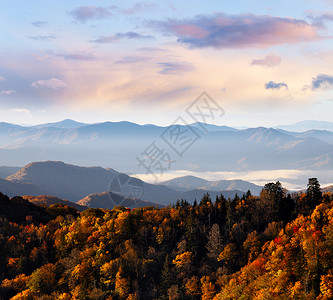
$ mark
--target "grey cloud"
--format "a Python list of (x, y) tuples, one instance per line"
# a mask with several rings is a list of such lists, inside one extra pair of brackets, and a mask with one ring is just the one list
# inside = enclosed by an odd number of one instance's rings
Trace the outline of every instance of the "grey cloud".
[(48, 41), (53, 40), (58, 38), (54, 35), (52, 34), (50, 35), (46, 35), (30, 36), (29, 38), (34, 40), (41, 41)]
[(162, 70), (159, 71), (160, 74), (174, 75), (195, 70), (195, 68), (191, 63), (180, 61), (176, 61), (174, 62), (162, 62), (158, 64), (161, 66), (162, 66)]
[(98, 60), (98, 57), (91, 53), (63, 53), (61, 54), (56, 54), (56, 56), (64, 58), (66, 60), (70, 60), (87, 61), (93, 61)]
[(317, 32), (315, 27), (303, 20), (288, 18), (275, 17), (266, 15), (242, 14), (244, 15), (228, 15), (219, 13), (212, 15), (201, 15), (191, 19), (172, 19), (162, 22), (158, 21), (150, 22), (150, 26), (168, 35), (174, 35), (178, 38), (178, 42), (188, 45), (193, 48), (202, 48), (207, 47), (220, 48), (263, 48), (283, 44), (289, 44), (316, 40), (321, 38)]
[(316, 15), (308, 15), (307, 17), (312, 20), (313, 25), (320, 27), (325, 27), (325, 21), (333, 21), (333, 14), (331, 13), (324, 13), (326, 14)]
[(76, 8), (70, 12), (69, 13), (75, 20), (81, 23), (85, 23), (89, 20), (94, 20), (105, 19), (109, 18), (113, 15), (113, 11), (118, 8), (115, 6), (106, 7), (86, 6), (82, 6)]
[(147, 9), (151, 9), (156, 7), (156, 4), (154, 3), (142, 2), (140, 3), (136, 3), (131, 7), (127, 9), (122, 9), (121, 12), (126, 15), (136, 14), (136, 13), (147, 10)]
[(313, 90), (330, 86), (333, 86), (333, 76), (332, 76), (325, 74), (319, 74), (318, 76), (312, 79), (312, 88)]
[(150, 35), (143, 35), (139, 33), (135, 32), (126, 32), (124, 33), (117, 33), (114, 35), (108, 36), (104, 36), (97, 39), (91, 41), (91, 42), (96, 43), (112, 43), (120, 41), (124, 39), (143, 39), (141, 40), (148, 39), (152, 39), (154, 38)]
[(288, 89), (288, 85), (287, 84), (283, 82), (280, 83), (276, 83), (272, 81), (269, 82), (265, 84), (265, 89), (279, 89), (283, 87), (286, 87), (284, 88)]
[(129, 64), (133, 63), (142, 62), (147, 60), (147, 58), (143, 57), (138, 57), (130, 56), (126, 56), (128, 57), (124, 57), (114, 63), (123, 64)]
[(42, 27), (48, 24), (48, 22), (40, 21), (34, 21), (36, 22), (32, 22), (31, 24), (36, 27)]

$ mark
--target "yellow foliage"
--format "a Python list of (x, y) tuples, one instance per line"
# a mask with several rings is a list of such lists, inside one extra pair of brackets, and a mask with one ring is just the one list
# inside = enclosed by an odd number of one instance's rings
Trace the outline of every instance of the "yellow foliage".
[(185, 252), (176, 256), (176, 258), (172, 261), (175, 266), (179, 268), (180, 268), (191, 263), (192, 257), (192, 252), (187, 252), (189, 251)]
[(37, 294), (28, 289), (25, 290), (17, 294), (13, 297), (12, 296), (11, 300), (32, 300), (36, 299)]
[(227, 263), (231, 261), (235, 258), (236, 254), (235, 250), (236, 248), (237, 247), (233, 244), (232, 243), (228, 244), (220, 254), (218, 258), (218, 261), (222, 261)]
[(119, 270), (116, 275), (115, 290), (118, 294), (119, 294), (120, 298), (125, 299), (129, 294), (130, 288), (130, 284), (128, 279), (124, 277), (123, 278), (122, 269), (120, 266)]
[(198, 277), (196, 276), (192, 276), (191, 278), (187, 280), (185, 285), (186, 293), (187, 295), (195, 297), (196, 296), (200, 295), (200, 282)]
[(323, 275), (322, 277), (321, 275), (320, 291), (321, 295), (316, 298), (319, 300), (326, 300), (333, 299), (333, 276), (331, 275)]
[(207, 276), (203, 276), (201, 279), (201, 285), (202, 283), (201, 289), (202, 293), (201, 298), (203, 300), (209, 300), (213, 299), (216, 293), (215, 289), (215, 285), (211, 282), (209, 277)]

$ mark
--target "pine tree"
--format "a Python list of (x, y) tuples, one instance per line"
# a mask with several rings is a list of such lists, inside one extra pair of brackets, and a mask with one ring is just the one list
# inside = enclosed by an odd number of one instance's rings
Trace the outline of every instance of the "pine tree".
[(161, 274), (161, 283), (162, 293), (165, 294), (173, 283), (174, 282), (173, 277), (172, 267), (170, 262), (169, 255), (167, 254), (164, 261), (163, 268)]
[(322, 195), (321, 188), (319, 182), (317, 178), (309, 178), (307, 189), (307, 199), (308, 205), (312, 208), (316, 207), (321, 201), (322, 199)]
[(209, 234), (208, 241), (206, 248), (208, 251), (208, 252), (207, 256), (211, 259), (216, 261), (218, 257), (222, 250), (222, 242), (219, 225), (215, 223), (216, 224), (213, 224), (212, 228)]

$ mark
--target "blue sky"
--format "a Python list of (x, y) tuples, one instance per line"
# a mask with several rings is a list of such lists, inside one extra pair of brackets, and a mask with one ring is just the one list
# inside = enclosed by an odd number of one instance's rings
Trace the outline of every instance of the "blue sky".
[(215, 123), (236, 126), (270, 126), (310, 119), (331, 121), (333, 108), (333, 54), (332, 49), (333, 1), (296, 0), (292, 1), (184, 1), (23, 1), (1, 2), (0, 19), (0, 121), (31, 124), (70, 118), (86, 122), (114, 121), (127, 120), (139, 123), (171, 124), (205, 90), (227, 113)]

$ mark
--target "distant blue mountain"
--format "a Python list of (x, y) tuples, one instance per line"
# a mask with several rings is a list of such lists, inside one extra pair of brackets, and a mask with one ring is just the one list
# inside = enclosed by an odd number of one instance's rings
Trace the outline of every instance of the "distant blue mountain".
[(42, 124), (36, 125), (32, 127), (39, 128), (51, 127), (67, 129), (79, 127), (86, 125), (88, 125), (87, 124), (74, 121), (74, 120), (69, 119), (65, 119), (65, 120), (58, 122)]
[(189, 126), (197, 133), (197, 139), (187, 147), (181, 157), (175, 150), (176, 143), (180, 141), (179, 137), (170, 135), (167, 127), (152, 125), (140, 125), (129, 122), (107, 122), (91, 124), (80, 123), (72, 120), (65, 120), (60, 122), (24, 127), (0, 122), (0, 165), (13, 166), (22, 166), (34, 161), (64, 161), (83, 166), (98, 165), (104, 167), (111, 167), (126, 173), (146, 173), (147, 170), (139, 166), (138, 160), (149, 146), (155, 143), (164, 154), (168, 154), (172, 163), (169, 170), (194, 170), (198, 172), (215, 172), (219, 171), (246, 172), (250, 170), (296, 169), (310, 169), (315, 166), (319, 170), (333, 170), (333, 160), (331, 159), (333, 151), (332, 134), (328, 131), (313, 130), (300, 133), (294, 131), (290, 132), (285, 130), (261, 127), (238, 130), (227, 126), (207, 125), (204, 131), (200, 123), (179, 126), (179, 132), (190, 132)]
[(288, 125), (281, 125), (274, 127), (276, 128), (285, 130), (290, 131), (303, 132), (311, 130), (325, 130), (332, 131), (333, 133), (333, 122), (323, 121), (309, 120), (305, 120), (307, 121), (303, 121)]

